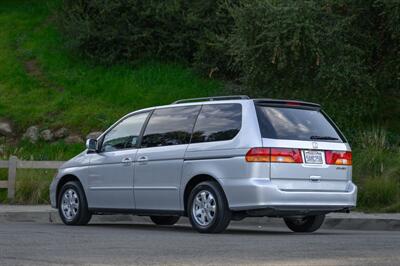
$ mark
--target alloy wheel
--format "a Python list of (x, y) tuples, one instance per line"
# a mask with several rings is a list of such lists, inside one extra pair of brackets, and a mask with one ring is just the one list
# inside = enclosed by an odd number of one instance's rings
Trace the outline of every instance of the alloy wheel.
[(203, 191), (198, 192), (194, 198), (193, 200), (192, 209), (193, 216), (196, 222), (197, 223), (201, 226), (206, 227), (210, 225), (213, 221), (215, 218), (217, 209), (215, 197), (210, 192), (206, 190), (201, 190)]
[(62, 205), (61, 203), (62, 212), (63, 216), (69, 221), (73, 220), (77, 214), (79, 210), (79, 198), (77, 193), (74, 189), (70, 188), (69, 187), (64, 193), (62, 197)]

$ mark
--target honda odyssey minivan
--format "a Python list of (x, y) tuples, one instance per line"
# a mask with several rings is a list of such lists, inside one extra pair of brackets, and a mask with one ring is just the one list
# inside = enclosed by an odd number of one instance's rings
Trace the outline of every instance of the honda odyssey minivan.
[(251, 99), (246, 96), (223, 96), (217, 97), (181, 100), (169, 105), (154, 107), (136, 111), (124, 116), (103, 133), (99, 138), (86, 140), (87, 149), (63, 165), (59, 170), (50, 187), (51, 205), (58, 210), (62, 221), (68, 225), (83, 225), (89, 222), (92, 215), (122, 213), (149, 216), (156, 225), (173, 225), (183, 216), (187, 216), (195, 230), (205, 233), (223, 232), (232, 220), (240, 220), (247, 217), (282, 217), (290, 230), (297, 232), (312, 232), (320, 228), (328, 212), (347, 212), (356, 205), (357, 188), (352, 181), (352, 153), (348, 142), (334, 123), (322, 110), (320, 105), (301, 101), (266, 99)]

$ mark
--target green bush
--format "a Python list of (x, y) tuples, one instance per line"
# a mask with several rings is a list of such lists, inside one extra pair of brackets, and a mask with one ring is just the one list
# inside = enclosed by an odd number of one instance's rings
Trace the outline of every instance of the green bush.
[[(228, 78), (241, 83), (247, 88), (240, 91), (256, 97), (297, 98), (321, 103), (328, 112), (352, 140), (360, 128), (368, 122), (385, 119), (392, 116), (389, 112), (378, 112), (379, 108), (391, 105), (395, 110), (399, 110), (396, 100), (400, 86), (400, 52), (398, 44), (400, 40), (400, 3), (396, 1), (373, 0), (359, 1), (332, 0), (312, 1), (232, 0), (203, 1), (163, 0), (146, 1), (142, 0), (79, 0), (64, 0), (58, 21), (66, 37), (66, 44), (82, 54), (103, 63), (132, 62), (146, 58), (156, 58), (164, 60), (183, 61), (210, 76)], [(356, 98), (357, 104), (352, 103)]]
[[(0, 204), (8, 203), (25, 204), (49, 204), (49, 187), (56, 170), (19, 169), (17, 170), (16, 185), (16, 190), (15, 199), (11, 201), (7, 199), (7, 189), (0, 189)], [(0, 169), (0, 180), (7, 180), (7, 169)]]
[(399, 203), (400, 187), (400, 183), (395, 180), (378, 177), (369, 178), (359, 187), (360, 191), (358, 199), (358, 205), (368, 210), (376, 210), (380, 208), (394, 205)]
[(184, 58), (187, 52), (188, 45), (183, 42), (186, 38), (183, 26), (184, 20), (181, 13), (183, 1), (129, 1), (109, 0), (83, 1), (65, 0), (62, 8), (60, 24), (67, 36), (67, 44), (75, 48), (85, 55), (107, 63), (123, 60), (135, 60), (149, 56), (175, 57)]
[(59, 13), (59, 23), (66, 36), (66, 44), (87, 56), (103, 63), (112, 63), (124, 61), (134, 62), (146, 58), (184, 61), (188, 63), (192, 63), (202, 70), (227, 66), (227, 60), (224, 55), (219, 35), (227, 35), (232, 24), (232, 19), (228, 12), (226, 7), (231, 5), (222, 0), (215, 1), (211, 0), (204, 1), (200, 0), (189, 1), (179, 0), (156, 0), (152, 1), (138, 0), (98, 0), (94, 1), (90, 0), (75, 1), (71, 0), (65, 0)]
[(27, 204), (49, 204), (49, 187), (52, 179), (56, 171), (54, 170), (35, 170), (27, 169), (23, 170), (19, 169), (17, 173), (16, 184), (16, 193), (14, 203)]
[(400, 149), (398, 144), (388, 142), (387, 132), (379, 128), (374, 129), (360, 133), (358, 137), (359, 141), (353, 152), (353, 176), (354, 182), (359, 186), (358, 201), (358, 207), (363, 210), (380, 211), (400, 211)]
[[(243, 80), (250, 88), (254, 95), (260, 96), (309, 100), (321, 103), (325, 108), (343, 128), (353, 128), (359, 126), (363, 120), (376, 110), (376, 101), (370, 101), (378, 96), (375, 86), (368, 72), (368, 67), (365, 63), (365, 51), (350, 41), (347, 35), (353, 20), (346, 16), (339, 14), (333, 6), (317, 1), (282, 1), (248, 0), (231, 10), (235, 21), (235, 27), (231, 39), (231, 52), (243, 76)], [(357, 98), (357, 104), (349, 104), (349, 99)]]

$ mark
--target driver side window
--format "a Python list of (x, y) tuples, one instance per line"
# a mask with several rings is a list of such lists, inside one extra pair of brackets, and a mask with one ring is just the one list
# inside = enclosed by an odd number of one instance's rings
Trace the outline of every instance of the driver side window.
[(127, 149), (136, 148), (138, 143), (138, 139), (143, 125), (149, 113), (150, 112), (146, 112), (134, 115), (127, 118), (122, 121), (113, 128), (105, 135), (102, 143), (101, 152), (106, 152)]

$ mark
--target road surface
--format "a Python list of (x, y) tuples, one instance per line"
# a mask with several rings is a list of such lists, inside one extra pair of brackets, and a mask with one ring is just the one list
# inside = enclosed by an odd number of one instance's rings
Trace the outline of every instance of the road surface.
[(118, 223), (94, 224), (80, 227), (66, 226), (59, 224), (19, 222), (17, 223), (0, 223), (0, 265), (130, 265), (134, 264), (143, 265), (151, 264), (168, 265), (198, 265), (202, 264), (217, 265), (246, 265), (250, 264), (259, 265), (400, 265), (400, 231), (380, 231), (321, 230), (312, 234), (297, 234), (289, 232), (286, 228), (269, 228), (245, 227), (238, 225), (232, 226), (223, 234), (213, 235), (199, 234), (186, 225), (179, 225), (171, 227), (157, 227), (151, 224)]

